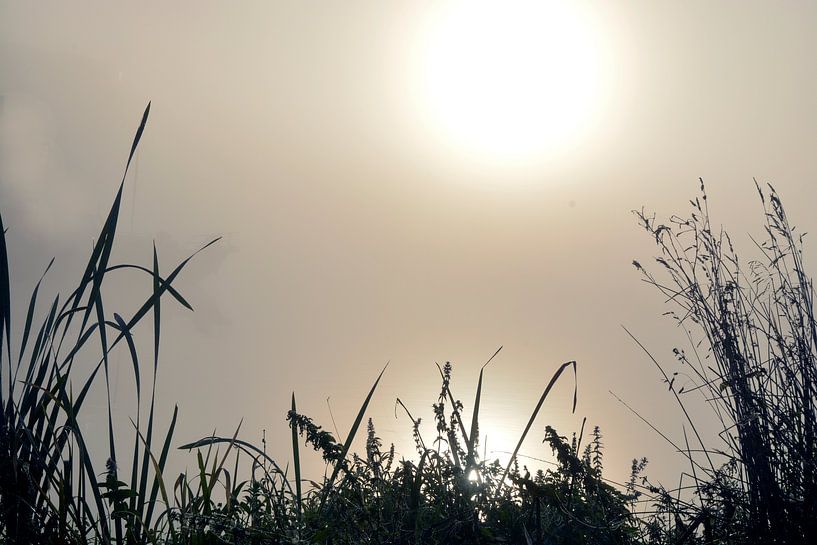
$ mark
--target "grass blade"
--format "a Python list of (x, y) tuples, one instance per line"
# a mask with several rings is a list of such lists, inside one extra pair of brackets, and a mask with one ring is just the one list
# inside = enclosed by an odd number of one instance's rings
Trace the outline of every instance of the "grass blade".
[(498, 497), (505, 483), (505, 481), (512, 465), (540, 409), (551, 390), (561, 375), (567, 367), (572, 366), (574, 373), (574, 391), (572, 411), (575, 412), (577, 397), (576, 366), (576, 361), (571, 361), (563, 364), (558, 368), (550, 380), (533, 411), (523, 432), (513, 452), (501, 479), (497, 487), (496, 496)]
[[(291, 423), (292, 441), (296, 490), (296, 506), (298, 519), (300, 522), (302, 510), (302, 492), (301, 473), (299, 449), (299, 442), (297, 425), (294, 419)], [(297, 413), (295, 395), (293, 391), (291, 402), (291, 409), (293, 413)]]
[(174, 406), (173, 416), (163, 444), (158, 463), (148, 447), (148, 443), (144, 441), (145, 447), (145, 457), (149, 456), (154, 467), (155, 478), (151, 489), (147, 512), (144, 518), (146, 527), (150, 527), (150, 523), (153, 515), (156, 502), (157, 494), (161, 491), (163, 499), (168, 507), (167, 496), (162, 475), (165, 467), (170, 447), (172, 437), (174, 432), (178, 414), (178, 406)]
[(38, 294), (40, 287), (45, 276), (49, 271), (55, 260), (56, 259), (52, 258), (36, 285), (31, 295), (23, 332), (23, 336), (19, 350), (17, 366), (20, 366), (24, 352), (26, 348), (30, 333)]
[(5, 235), (6, 231), (1, 214), (0, 215), (0, 405), (3, 405), (2, 390), (2, 356), (4, 341), (4, 337), (6, 340), (6, 348), (9, 370), (9, 391), (8, 395), (10, 404), (12, 396), (11, 343), (10, 322), (11, 318), (10, 301), (10, 281), (8, 257)]
[(497, 355), (504, 348), (500, 346), (481, 368), (480, 370), (471, 422), (470, 431), (467, 442), (467, 448), (468, 458), (466, 462), (468, 470), (475, 462), (476, 456), (474, 452), (475, 445), (477, 444), (478, 430), (479, 409), (481, 400), (481, 393), (484, 369)]
[(364, 416), (369, 403), (383, 375), (389, 364), (388, 362), (381, 371), (366, 397), (356, 417), (344, 443), (339, 460), (335, 465), (332, 473), (325, 485), (325, 492), (321, 500), (320, 511), (322, 509), (328, 493), (338, 474), (345, 461), (346, 457)]

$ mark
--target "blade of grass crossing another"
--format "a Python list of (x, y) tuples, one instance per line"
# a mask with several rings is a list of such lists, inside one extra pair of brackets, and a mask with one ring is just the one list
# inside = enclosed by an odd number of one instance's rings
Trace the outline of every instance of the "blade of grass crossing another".
[[(187, 450), (198, 449), (206, 446), (223, 443), (231, 443), (237, 445), (245, 452), (251, 455), (253, 458), (266, 460), (278, 475), (284, 475), (284, 471), (280, 467), (272, 458), (259, 448), (245, 441), (235, 438), (227, 438), (213, 435), (205, 437), (196, 441), (179, 446), (177, 450)], [(292, 494), (293, 492), (289, 482), (283, 481)]]
[(26, 348), (30, 333), (39, 290), (44, 278), (50, 269), (56, 258), (52, 258), (36, 285), (31, 295), (23, 332), (23, 336), (19, 350), (17, 366), (21, 366), (22, 359)]
[[(160, 334), (160, 314), (161, 284), (158, 279), (160, 278), (159, 272), (158, 255), (156, 247), (154, 242), (153, 249), (153, 294), (151, 298), (154, 320), (154, 364), (149, 412), (148, 416), (146, 438), (146, 448), (150, 449), (152, 444), (155, 404), (155, 399), (158, 365)], [(142, 461), (141, 473), (139, 483), (139, 500), (137, 504), (138, 512), (144, 512), (145, 506), (145, 499), (147, 491), (149, 460), (145, 456)]]
[[(152, 453), (146, 449), (144, 454), (149, 457), (153, 466), (156, 477), (155, 485), (161, 493), (162, 499), (168, 509), (171, 504), (163, 477), (164, 464), (163, 460), (157, 461)], [(171, 543), (175, 543), (177, 539), (171, 518), (168, 518), (168, 526), (171, 536)], [(172, 423), (171, 428), (168, 433), (168, 437), (172, 436), (172, 431), (175, 425), (176, 416), (178, 407), (176, 406)], [(137, 430), (137, 436), (145, 445), (145, 439)], [(145, 528), (149, 528), (149, 519), (146, 518), (143, 524)], [(151, 501), (151, 504), (156, 503)], [(180, 475), (180, 479), (183, 477)]]
[(178, 412), (177, 404), (174, 408), (173, 416), (163, 444), (158, 463), (145, 442), (145, 457), (149, 456), (154, 467), (154, 471), (155, 475), (150, 494), (147, 511), (144, 518), (146, 527), (150, 527), (156, 503), (157, 495), (160, 491), (168, 509), (170, 505), (168, 502), (167, 496), (162, 475), (166, 464), (172, 438), (177, 420)]
[(553, 387), (567, 367), (572, 366), (574, 373), (574, 393), (573, 398), (572, 411), (575, 412), (577, 398), (576, 361), (571, 361), (563, 364), (557, 369), (540, 397), (516, 446), (513, 451), (502, 477), (497, 487), (496, 496), (498, 497), (504, 487), (506, 478), (517, 455), (545, 400)]
[[(139, 459), (139, 442), (141, 438), (140, 418), (141, 410), (141, 385), (138, 356), (132, 335), (124, 320), (118, 313), (114, 313), (114, 317), (117, 325), (120, 330), (125, 336), (134, 373), (136, 392), (136, 420), (134, 424), (136, 433), (134, 441), (131, 477), (131, 489), (135, 489), (138, 477)], [(130, 498), (130, 510), (136, 513), (136, 505), (137, 499), (135, 495)]]
[[(145, 110), (133, 140), (131, 148), (121, 182), (109, 214), (95, 245), (79, 286), (75, 292), (74, 303), (75, 307), (80, 305), (80, 301), (89, 283), (93, 280), (92, 289), (92, 294), (90, 298), (92, 302), (96, 299), (93, 292), (98, 292), (101, 286), (102, 277), (107, 269), (107, 264), (113, 242), (124, 184), (132, 159), (140, 141), (148, 119), (151, 106), (150, 101)], [(83, 321), (78, 333), (81, 337), (84, 331), (93, 304), (91, 302), (86, 309), (83, 317)], [(64, 331), (67, 332), (74, 315), (70, 313)]]
[(332, 473), (325, 486), (325, 491), (321, 499), (320, 510), (322, 510), (328, 493), (338, 474), (345, 460), (352, 443), (362, 421), (369, 403), (383, 375), (389, 364), (388, 362), (381, 371), (366, 397), (355, 419), (343, 446), (340, 457), (333, 469)]

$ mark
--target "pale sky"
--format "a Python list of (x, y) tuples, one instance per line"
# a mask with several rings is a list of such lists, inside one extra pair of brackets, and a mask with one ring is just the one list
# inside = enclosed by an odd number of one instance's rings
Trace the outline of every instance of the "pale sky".
[[(149, 264), (154, 239), (165, 271), (215, 235), (225, 239), (192, 262), (176, 284), (197, 311), (166, 305), (158, 395), (165, 419), (176, 401), (181, 408), (176, 445), (212, 432), (230, 434), (243, 416), (243, 438), (258, 441), (264, 428), (272, 454), (285, 461), (289, 453), (285, 415), (293, 389), (303, 411), (331, 430), (327, 396), (343, 435), (384, 362), (392, 361), (369, 411), (384, 440), (410, 456), (410, 422), (393, 416), (395, 396), (427, 419), (439, 388), (435, 361), (455, 363), (454, 390), (470, 409), (479, 366), (502, 344), (505, 349), (486, 372), (482, 432), (488, 434), (488, 450), (511, 450), (551, 372), (565, 360), (579, 362), (579, 401), (576, 415), (570, 415), (571, 383), (565, 379), (547, 403), (523, 452), (542, 457), (542, 429), (550, 422), (568, 436), (585, 416), (605, 433), (609, 475), (622, 479), (635, 455), (653, 459), (649, 474), (670, 480), (677, 463), (655, 435), (608, 394), (613, 390), (674, 438), (681, 435), (681, 418), (657, 372), (620, 327), (626, 326), (669, 365), (685, 336), (660, 314), (668, 309), (630, 265), (634, 258), (646, 264), (654, 250), (630, 211), (645, 206), (662, 216), (685, 212), (702, 176), (707, 183), (714, 220), (729, 228), (744, 256), (753, 255), (748, 233), (761, 233), (761, 214), (752, 179), (775, 184), (795, 224), (813, 231), (817, 173), (817, 4), (804, 2), (607, 2), (491, 8), (427, 2), (206, 2), (133, 4), (0, 1), (0, 203), (11, 251), (14, 301), (20, 328), (29, 292), (52, 255), (58, 257), (45, 288), (67, 292), (78, 275), (116, 191), (131, 140), (147, 100), (152, 100), (151, 118), (126, 186), (116, 260)], [(132, 308), (134, 293), (151, 289), (147, 278), (125, 276), (109, 287), (107, 308)], [(115, 399), (123, 420), (128, 413), (132, 378), (123, 352)], [(101, 404), (86, 419), (104, 418)]]

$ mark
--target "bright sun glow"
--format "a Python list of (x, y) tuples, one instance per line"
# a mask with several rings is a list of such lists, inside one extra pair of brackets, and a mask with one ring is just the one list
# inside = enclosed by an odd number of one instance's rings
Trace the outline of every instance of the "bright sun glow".
[(470, 0), (447, 5), (436, 14), (424, 39), (421, 62), (421, 93), (423, 104), (437, 129), (441, 129), (446, 138), (470, 153), (506, 159), (522, 159), (553, 154), (566, 145), (572, 144), (588, 125), (597, 109), (601, 83), (599, 49), (590, 27), (572, 3), (532, 0), (492, 2)]

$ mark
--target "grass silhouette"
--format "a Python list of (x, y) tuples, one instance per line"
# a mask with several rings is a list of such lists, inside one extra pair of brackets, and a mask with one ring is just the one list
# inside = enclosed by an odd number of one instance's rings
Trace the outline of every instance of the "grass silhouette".
[[(375, 379), (343, 442), (298, 411), (294, 393), (288, 415), (292, 462), (283, 467), (256, 446), (239, 438), (240, 426), (231, 437), (210, 436), (173, 448), (178, 407), (165, 428), (155, 418), (156, 373), (159, 363), (162, 301), (168, 298), (193, 310), (174, 284), (195, 253), (163, 276), (155, 247), (151, 267), (110, 263), (125, 176), (76, 289), (62, 303), (57, 295), (44, 314), (39, 312), (40, 280), (33, 291), (18, 342), (13, 334), (6, 230), (0, 215), (0, 536), (5, 543), (203, 544), (216, 543), (434, 544), (509, 543), (531, 544), (806, 543), (817, 535), (817, 460), (815, 398), (817, 330), (813, 309), (813, 286), (802, 266), (802, 239), (790, 226), (777, 193), (758, 190), (764, 207), (766, 240), (756, 243), (762, 257), (742, 265), (726, 232), (712, 230), (703, 183), (688, 219), (674, 217), (664, 225), (642, 210), (636, 216), (659, 248), (658, 274), (634, 261), (646, 281), (667, 297), (677, 321), (689, 335), (691, 354), (676, 348), (676, 364), (696, 381), (676, 389), (673, 374), (649, 354), (686, 418), (683, 447), (664, 436), (690, 463), (677, 490), (652, 485), (643, 475), (648, 461), (634, 459), (627, 483), (615, 483), (604, 477), (602, 434), (597, 426), (585, 438), (585, 424), (568, 439), (548, 425), (542, 437), (557, 460), (551, 467), (531, 472), (520, 462), (519, 451), (552, 387), (571, 368), (574, 375), (573, 411), (576, 406), (576, 361), (556, 367), (506, 465), (479, 456), (479, 417), (484, 371), (496, 352), (481, 369), (468, 424), (464, 405), (451, 393), (452, 364), (439, 365), (441, 387), (433, 407), (436, 436), (424, 438), (419, 421), (398, 398), (410, 424), (417, 456), (398, 460), (393, 447), (385, 448), (366, 412), (386, 368)], [(109, 355), (116, 348), (127, 351), (134, 375), (136, 404), (129, 443), (116, 442), (109, 391)], [(127, 268), (151, 276), (152, 286), (138, 310), (128, 318), (104, 308), (103, 279)], [(89, 393), (103, 381), (107, 396), (107, 455), (100, 459), (89, 450), (79, 416)], [(708, 446), (687, 408), (689, 395), (704, 396), (721, 428), (717, 445)], [(144, 320), (153, 321), (152, 380), (148, 394), (133, 328)], [(328, 465), (322, 481), (304, 481), (301, 469), (303, 447), (314, 449)], [(172, 449), (194, 456), (197, 470), (172, 477), (164, 473)], [(96, 342), (100, 353), (89, 375), (79, 376), (73, 363)], [(151, 109), (148, 104), (132, 144), (124, 175), (142, 136)], [(352, 452), (353, 440), (365, 432), (364, 452)]]

